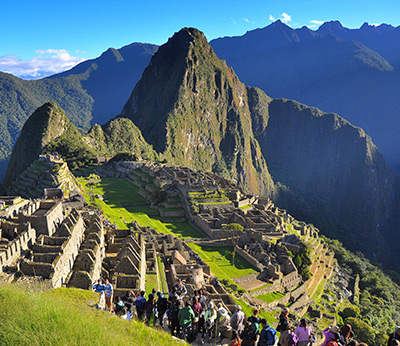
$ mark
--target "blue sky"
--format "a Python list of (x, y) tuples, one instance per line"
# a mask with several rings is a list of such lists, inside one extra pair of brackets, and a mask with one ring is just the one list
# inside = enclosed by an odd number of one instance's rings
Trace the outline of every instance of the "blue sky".
[(97, 57), (109, 47), (119, 48), (133, 42), (141, 42), (163, 44), (173, 33), (186, 26), (193, 26), (203, 31), (209, 40), (223, 36), (243, 35), (246, 31), (269, 25), (275, 19), (281, 19), (294, 28), (306, 25), (316, 29), (322, 21), (339, 20), (345, 26), (351, 28), (360, 27), (364, 22), (373, 23), (384, 23), (400, 26), (400, 1), (390, 0), (240, 0), (152, 1), (102, 0), (69, 0), (0, 0), (2, 14), (1, 18), (0, 71), (6, 71), (25, 78), (37, 78), (70, 68), (84, 59)]

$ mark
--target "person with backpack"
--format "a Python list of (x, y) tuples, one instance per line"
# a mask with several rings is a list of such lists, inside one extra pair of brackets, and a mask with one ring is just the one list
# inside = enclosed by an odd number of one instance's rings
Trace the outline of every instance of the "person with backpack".
[(208, 336), (208, 341), (212, 340), (211, 339), (212, 333), (214, 331), (215, 327), (215, 322), (217, 317), (217, 313), (215, 309), (214, 304), (213, 302), (209, 302), (208, 307), (208, 308), (205, 313), (205, 322), (203, 328), (201, 340), (201, 344), (204, 344), (204, 337), (207, 332)]
[(258, 341), (257, 346), (271, 346), (275, 344), (276, 342), (276, 330), (271, 326), (270, 326), (265, 318), (264, 318), (260, 320), (260, 323), (262, 327), (262, 329), (260, 333), (260, 337)]
[(171, 303), (171, 306), (168, 317), (169, 317), (169, 321), (171, 330), (171, 335), (179, 336), (179, 330), (180, 332), (179, 320), (178, 316), (180, 308), (181, 308), (181, 301), (178, 299), (173, 299)]
[(299, 346), (308, 346), (311, 344), (311, 340), (312, 328), (308, 325), (307, 321), (303, 318), (304, 319), (301, 319), (298, 327), (296, 328), (295, 333), (298, 336), (299, 340)]
[(157, 296), (158, 298), (156, 303), (157, 315), (158, 320), (161, 327), (163, 326), (163, 318), (166, 311), (168, 307), (168, 300), (161, 292), (157, 292)]
[(136, 300), (135, 305), (137, 313), (138, 319), (140, 321), (142, 321), (144, 316), (146, 304), (146, 298), (144, 297), (145, 293), (145, 291), (141, 291), (139, 295)]
[(256, 335), (258, 335), (260, 331), (260, 324), (259, 311), (257, 308), (252, 309), (253, 315), (248, 318), (248, 320), (251, 324), (253, 328)]
[(333, 335), (333, 339), (329, 340), (326, 344), (326, 346), (343, 346), (343, 345), (340, 341), (340, 336), (339, 332), (333, 332), (332, 335)]
[(232, 339), (232, 329), (230, 325), (230, 317), (228, 311), (223, 307), (221, 303), (218, 303), (217, 306), (218, 310), (217, 311), (217, 337), (219, 334), (221, 343), (224, 338), (231, 339)]
[(334, 340), (334, 337), (333, 333), (339, 331), (339, 328), (336, 326), (332, 326), (332, 323), (330, 326), (323, 330), (323, 332), (325, 339), (321, 346), (326, 346), (327, 344), (330, 340)]
[(244, 329), (240, 335), (240, 336), (242, 340), (241, 346), (254, 346), (256, 345), (257, 337), (258, 337), (251, 322), (248, 319), (245, 324), (245, 325)]
[(193, 341), (192, 340), (192, 324), (195, 317), (195, 315), (190, 305), (189, 301), (186, 301), (183, 308), (179, 310), (178, 315), (179, 325), (181, 330), (180, 334), (180, 338), (183, 339), (187, 338), (185, 339), (189, 342)]

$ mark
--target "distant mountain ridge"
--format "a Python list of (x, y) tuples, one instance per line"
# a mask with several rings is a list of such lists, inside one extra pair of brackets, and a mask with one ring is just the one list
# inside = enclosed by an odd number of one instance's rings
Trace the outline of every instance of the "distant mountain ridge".
[(105, 52), (98, 58), (83, 62), (70, 70), (41, 80), (24, 80), (7, 73), (0, 72), (0, 182), (3, 178), (12, 149), (27, 118), (40, 106), (49, 101), (55, 102), (65, 110), (66, 115), (82, 132), (86, 132), (93, 122), (104, 123), (119, 114), (132, 89), (141, 76), (151, 57), (157, 49), (157, 45), (134, 43), (118, 50), (111, 48)]
[(242, 36), (218, 38), (210, 42), (219, 57), (226, 60), (228, 65), (232, 66), (243, 82), (260, 88), (273, 97), (280, 97), (294, 99), (309, 105), (318, 107), (324, 111), (337, 113), (358, 126), (362, 127), (374, 140), (391, 166), (400, 169), (400, 116), (400, 86), (398, 82), (400, 75), (397, 65), (400, 60), (400, 27), (395, 28), (384, 24), (377, 27), (365, 24), (359, 29), (346, 29), (338, 22), (325, 22), (316, 32), (307, 28), (293, 29), (278, 20), (265, 28), (250, 31)]

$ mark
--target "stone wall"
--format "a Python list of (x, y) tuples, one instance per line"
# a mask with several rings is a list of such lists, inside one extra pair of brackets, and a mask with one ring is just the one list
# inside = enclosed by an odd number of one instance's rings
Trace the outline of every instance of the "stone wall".
[(61, 201), (52, 202), (40, 201), (40, 207), (33, 214), (29, 215), (20, 215), (18, 219), (22, 222), (30, 222), (33, 228), (35, 228), (37, 235), (53, 235), (57, 228), (61, 223), (64, 218), (62, 205)]
[(236, 252), (253, 266), (259, 270), (260, 272), (264, 270), (265, 266), (259, 262), (259, 261), (244, 250), (238, 246), (236, 246)]
[[(3, 269), (3, 267), (8, 266), (20, 257), (23, 251), (28, 250), (32, 245), (35, 241), (36, 237), (36, 233), (35, 229), (33, 229), (29, 223), (24, 224), (25, 230), (20, 231), (19, 235), (14, 239), (7, 243), (7, 245), (3, 247), (0, 247), (0, 273)], [(20, 227), (23, 225), (19, 225)]]

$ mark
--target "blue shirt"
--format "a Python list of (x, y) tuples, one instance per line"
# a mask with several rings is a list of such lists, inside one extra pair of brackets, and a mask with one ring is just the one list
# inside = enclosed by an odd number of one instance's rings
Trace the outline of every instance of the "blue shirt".
[(105, 293), (106, 297), (111, 297), (113, 289), (112, 284), (110, 283), (106, 285), (105, 286)]
[(104, 291), (105, 290), (105, 286), (101, 284), (97, 283), (93, 285), (93, 290), (94, 288), (95, 292), (100, 293)]

